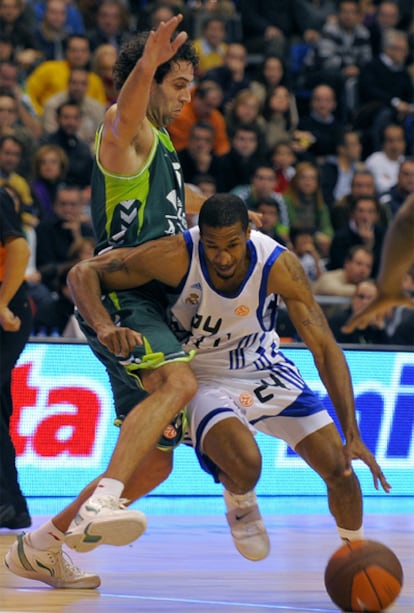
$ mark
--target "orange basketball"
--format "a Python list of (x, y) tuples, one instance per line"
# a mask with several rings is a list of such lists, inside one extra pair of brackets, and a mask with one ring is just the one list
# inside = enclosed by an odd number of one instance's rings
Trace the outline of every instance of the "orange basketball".
[(333, 602), (343, 611), (366, 612), (372, 613), (382, 611), (391, 605), (398, 596), (401, 590), (403, 579), (403, 572), (401, 564), (394, 552), (385, 545), (375, 541), (367, 540), (348, 542), (332, 554), (325, 569), (325, 583), (326, 589)]

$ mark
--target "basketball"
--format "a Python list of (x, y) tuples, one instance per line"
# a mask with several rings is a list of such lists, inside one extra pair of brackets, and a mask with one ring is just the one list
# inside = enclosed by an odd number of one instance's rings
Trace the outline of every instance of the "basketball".
[(383, 544), (372, 540), (359, 540), (345, 544), (332, 554), (327, 564), (324, 577), (326, 590), (334, 603), (344, 611), (367, 612), (377, 612), (382, 611), (391, 605), (398, 596), (402, 587), (403, 573), (401, 563), (393, 551)]

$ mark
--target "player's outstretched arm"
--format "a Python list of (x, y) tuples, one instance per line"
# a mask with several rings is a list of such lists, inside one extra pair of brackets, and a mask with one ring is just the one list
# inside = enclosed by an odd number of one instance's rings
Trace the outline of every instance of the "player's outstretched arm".
[(304, 342), (311, 351), (321, 379), (327, 390), (340, 422), (346, 441), (344, 448), (347, 471), (350, 471), (352, 459), (360, 458), (370, 468), (376, 489), (379, 481), (385, 491), (389, 491), (390, 487), (373, 455), (362, 441), (356, 419), (353, 389), (349, 369), (342, 351), (334, 338), (324, 314), (315, 300), (305, 273), (298, 259), (291, 253), (286, 251), (274, 263), (269, 280), (268, 292), (280, 294), (286, 304), (290, 318)]
[(150, 32), (143, 54), (134, 67), (121, 89), (117, 98), (116, 113), (113, 123), (113, 132), (117, 140), (129, 142), (136, 133), (140, 123), (145, 121), (147, 114), (152, 83), (158, 67), (172, 58), (188, 38), (187, 32), (180, 32), (172, 42), (171, 38), (184, 16), (178, 14), (166, 22), (161, 22), (157, 29)]
[(355, 328), (365, 328), (373, 318), (379, 319), (395, 306), (405, 306), (414, 308), (414, 303), (409, 296), (405, 295), (402, 290), (402, 283), (405, 275), (410, 267), (414, 262), (414, 194), (411, 194), (398, 212), (388, 228), (383, 247), (380, 270), (377, 281), (378, 295), (376, 299), (359, 313), (351, 318), (342, 328), (345, 333), (352, 332)]

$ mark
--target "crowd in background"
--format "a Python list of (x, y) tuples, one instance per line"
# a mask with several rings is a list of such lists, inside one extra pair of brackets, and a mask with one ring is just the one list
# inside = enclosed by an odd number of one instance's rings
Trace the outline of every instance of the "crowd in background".
[[(339, 342), (414, 345), (414, 319), (410, 313), (396, 309), (382, 322), (346, 337), (341, 331), (342, 323), (376, 294), (372, 280), (378, 271), (383, 239), (388, 225), (408, 195), (414, 191), (414, 10), (412, 0), (249, 0), (163, 1), (95, 0), (0, 0), (0, 185), (6, 186), (18, 211), (32, 254), (26, 273), (34, 320), (33, 335), (77, 336), (71, 297), (66, 284), (66, 273), (74, 263), (93, 254), (94, 242), (88, 207), (95, 134), (107, 107), (117, 99), (111, 72), (121, 46), (139, 30), (148, 30), (178, 13), (185, 15), (180, 27), (189, 33), (200, 57), (192, 98), (168, 129), (181, 163), (185, 181), (207, 196), (217, 192), (233, 192), (242, 198), (250, 209), (263, 213), (263, 231), (293, 250), (300, 259), (317, 296), (326, 298), (332, 330)], [(282, 337), (297, 338), (281, 309), (278, 326)], [(414, 296), (414, 268), (404, 282), (404, 290)]]

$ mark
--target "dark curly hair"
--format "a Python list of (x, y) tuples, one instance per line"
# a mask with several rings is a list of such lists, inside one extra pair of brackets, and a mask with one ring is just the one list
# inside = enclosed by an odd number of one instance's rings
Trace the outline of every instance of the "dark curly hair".
[[(120, 90), (139, 59), (143, 55), (144, 48), (150, 32), (139, 32), (136, 37), (123, 45), (114, 66), (113, 73), (114, 84), (117, 90)], [(160, 65), (157, 69), (154, 78), (157, 83), (161, 83), (166, 75), (170, 71), (173, 64), (180, 61), (191, 63), (195, 69), (198, 65), (199, 59), (191, 42), (189, 39), (180, 47), (175, 55), (168, 61)]]

